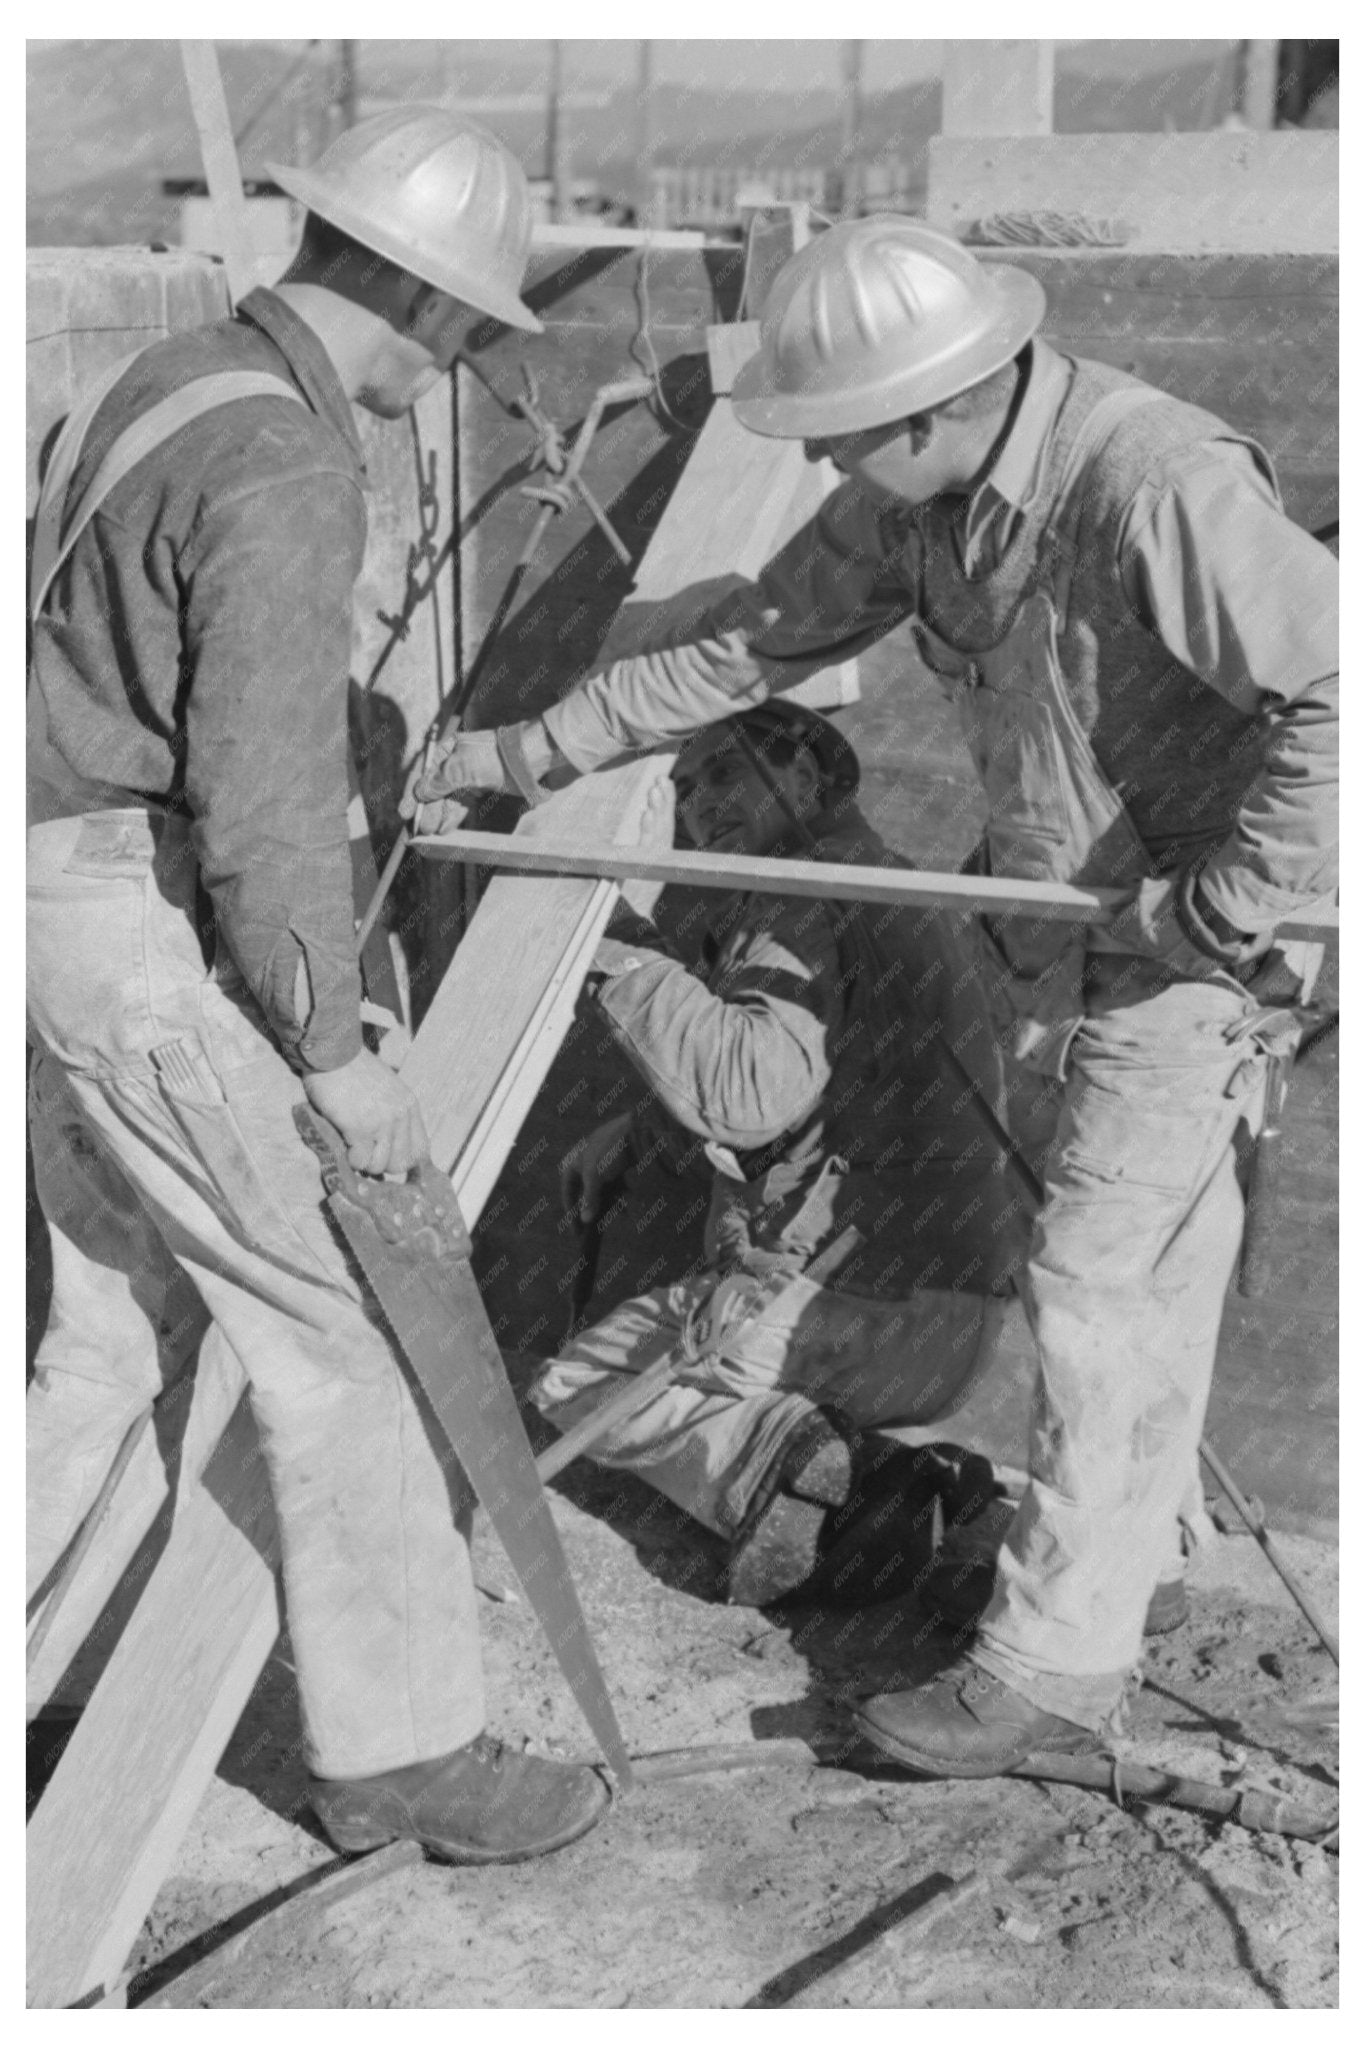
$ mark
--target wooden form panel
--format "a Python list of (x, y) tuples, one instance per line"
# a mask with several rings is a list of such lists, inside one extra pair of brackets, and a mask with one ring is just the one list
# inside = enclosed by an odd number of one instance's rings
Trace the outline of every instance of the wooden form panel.
[[(598, 881), (500, 876), (492, 881), (421, 1026), (402, 1074), (421, 1101), (435, 1161), (452, 1174), (463, 1203), (474, 1188), (488, 1192), (568, 1026), (576, 993), (616, 897), (616, 885)], [(815, 511), (826, 484), (796, 443), (761, 439), (740, 428), (726, 399), (716, 401), (661, 525), (638, 568), (633, 596), (620, 612), (599, 656), (606, 663), (645, 646), (659, 628), (659, 608), (683, 587), (715, 575), (750, 574)], [(626, 843), (634, 838), (645, 791), (661, 770), (657, 759), (631, 761), (570, 784), (518, 825), (519, 834)], [(479, 1119), (497, 1094), (502, 1097), (495, 1154), (487, 1157)], [(545, 1008), (552, 984), (564, 993)]]
[(1261, 442), (1275, 462), (1290, 515), (1312, 529), (1336, 517), (1339, 461), (1338, 421), (1339, 261), (1335, 255), (1145, 253), (1133, 251), (1051, 251), (1022, 249), (974, 251), (986, 262), (1009, 261), (1029, 270), (1043, 285), (1049, 300), (1043, 333), (1067, 352), (1105, 361), (1218, 415)]
[[(537, 443), (533, 429), (509, 408), (523, 393), (522, 364), (535, 374), (542, 410), (571, 437), (601, 385), (646, 372), (653, 349), (663, 397), (612, 409), (602, 421), (586, 464), (584, 476), (637, 564), (657, 526), (709, 411), (711, 394), (706, 362), (706, 325), (733, 317), (740, 288), (743, 254), (736, 245), (693, 250), (605, 247), (539, 252), (532, 259), (526, 296), (547, 327), (541, 338), (485, 329), (471, 350), (479, 369), (459, 371), (459, 491), (462, 666), (468, 672), (540, 507), (521, 493)], [(471, 724), (486, 725), (531, 715), (555, 701), (590, 664), (633, 581), (582, 504), (556, 518), (523, 582), (497, 661), (485, 671), (469, 714)], [(481, 378), (493, 383), (503, 402), (491, 395)]]
[(38, 495), (38, 459), (44, 444), (84, 386), (119, 359), (169, 333), (219, 319), (228, 312), (223, 266), (193, 252), (120, 248), (36, 249), (27, 250), (26, 421), (26, 515), (32, 517)]
[(275, 1570), (278, 1542), (263, 1461), (247, 1404), (243, 1400), (205, 1471), (179, 1502), (170, 1542), (27, 1828), (28, 2004), (41, 2007), (66, 2006), (118, 1975), (279, 1631)]

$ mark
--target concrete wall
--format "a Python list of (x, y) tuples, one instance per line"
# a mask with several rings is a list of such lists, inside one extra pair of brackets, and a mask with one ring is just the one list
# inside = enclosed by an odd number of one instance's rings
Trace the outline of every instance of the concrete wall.
[(1129, 246), (1142, 250), (1331, 253), (1339, 248), (1338, 139), (1335, 133), (1228, 131), (1205, 133), (933, 137), (929, 147), (928, 217), (930, 224), (960, 235), (977, 219), (999, 212), (1050, 210), (1121, 219), (1129, 229)]

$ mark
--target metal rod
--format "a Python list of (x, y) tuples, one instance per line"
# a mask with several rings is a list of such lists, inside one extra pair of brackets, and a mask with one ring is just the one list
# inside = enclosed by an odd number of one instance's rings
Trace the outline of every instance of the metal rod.
[[(1226, 1819), (1248, 1828), (1311, 1840), (1328, 1838), (1338, 1825), (1338, 1813), (1281, 1799), (1274, 1794), (1225, 1787), (1108, 1754), (1050, 1753), (1026, 1760), (1005, 1775), (1037, 1781), (1064, 1783), (1106, 1793), (1117, 1799), (1168, 1804)], [(866, 1772), (874, 1754), (862, 1740), (812, 1742), (798, 1736), (721, 1745), (706, 1745), (631, 1757), (637, 1783), (646, 1785), (700, 1775), (748, 1769), (824, 1766)], [(907, 1772), (907, 1789), (924, 1782)], [(876, 1768), (887, 1768), (877, 1755)]]
[(670, 1353), (653, 1363), (536, 1459), (536, 1466), (542, 1482), (548, 1481), (608, 1434), (621, 1421), (630, 1417), (675, 1377), (675, 1361)]
[(1242, 1493), (1223, 1461), (1205, 1438), (1200, 1441), (1199, 1454), (1259, 1544), (1274, 1569), (1335, 1663), (1340, 1664), (1338, 1644), (1297, 1577), (1276, 1549), (1272, 1535), (1263, 1517)]

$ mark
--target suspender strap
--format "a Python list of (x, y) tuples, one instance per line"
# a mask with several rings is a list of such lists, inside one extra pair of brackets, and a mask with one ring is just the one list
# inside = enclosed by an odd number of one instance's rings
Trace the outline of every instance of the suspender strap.
[(30, 615), (36, 622), (58, 573), (100, 506), (137, 465), (187, 425), (211, 411), (241, 398), (283, 397), (306, 406), (301, 394), (282, 377), (266, 372), (228, 371), (196, 378), (156, 403), (131, 423), (109, 448), (70, 516), (64, 521), (66, 500), (85, 437), (101, 404), (136, 358), (134, 354), (114, 366), (69, 417), (52, 453), (35, 520)]
[(1123, 422), (1133, 413), (1148, 404), (1164, 399), (1165, 393), (1139, 385), (1108, 392), (1082, 420), (1071, 447), (1059, 482), (1046, 540), (1049, 547), (1074, 529), (1081, 499), (1092, 466)]

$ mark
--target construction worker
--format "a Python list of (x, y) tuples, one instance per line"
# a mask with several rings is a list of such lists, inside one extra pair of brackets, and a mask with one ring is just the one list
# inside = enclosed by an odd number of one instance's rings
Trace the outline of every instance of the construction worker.
[[(592, 1450), (606, 1464), (634, 1471), (730, 1543), (725, 1589), (732, 1603), (763, 1605), (795, 1593), (833, 1593), (843, 1605), (888, 1595), (930, 1560), (936, 1491), (957, 1515), (990, 1497), (989, 1465), (939, 1447), (917, 1458), (875, 1433), (889, 1424), (931, 1424), (960, 1403), (988, 1349), (987, 1336), (1026, 1247), (1025, 1207), (1003, 1171), (997, 1129), (1003, 1074), (960, 916), (743, 892), (719, 898), (701, 940), (702, 969), (691, 972), (647, 921), (628, 919), (607, 933), (589, 979), (601, 1017), (657, 1098), (645, 1112), (616, 1117), (589, 1135), (563, 1162), (565, 1203), (588, 1225), (600, 1211), (603, 1185), (653, 1153), (685, 1163), (700, 1139), (713, 1170), (704, 1270), (625, 1303), (576, 1338), (540, 1376), (531, 1399), (561, 1430), (575, 1426), (657, 1359), (671, 1355), (677, 1375)], [(836, 727), (816, 713), (777, 699), (703, 731), (683, 748), (672, 773), (683, 830), (695, 845), (731, 853), (897, 865), (857, 807), (858, 759)], [(673, 844), (672, 806), (656, 805), (655, 836)]]
[[(457, 1468), (437, 1454), (395, 1355), (324, 1216), (319, 1168), (291, 1116), (306, 1101), (338, 1129), (357, 1170), (403, 1174), (428, 1154), (418, 1101), (363, 1038), (348, 835), (347, 710), (353, 591), (366, 543), (365, 472), (352, 406), (397, 419), (446, 374), (469, 325), (489, 317), (539, 332), (519, 293), (532, 222), (524, 173), (494, 136), (437, 108), (406, 107), (354, 126), (311, 167), (273, 173), (308, 210), (299, 255), (277, 288), (247, 294), (233, 317), (147, 347), (78, 412), (53, 456), (37, 527), (61, 538), (36, 573), (30, 756), (28, 987), (37, 1178), (54, 1245), (55, 1297), (28, 1404), (29, 1589), (39, 1586), (79, 1525), (132, 1418), (161, 1392), (168, 1355), (184, 1351), (186, 1278), (206, 1310), (197, 1393), (225, 1418), (245, 1376), (275, 1500), (314, 1811), (337, 1848), (356, 1851), (405, 1836), (458, 1863), (516, 1860), (575, 1840), (600, 1818), (607, 1791), (593, 1771), (520, 1753), (487, 1735), (475, 1595), (467, 1549), (472, 1499)], [(171, 1295), (179, 1338), (163, 1329)]]
[[(783, 267), (763, 311), (760, 349), (736, 379), (732, 401), (743, 424), (831, 458), (846, 480), (755, 581), (696, 611), (675, 645), (593, 673), (518, 736), (518, 756), (537, 775), (565, 761), (580, 770), (732, 714), (905, 619), (958, 704), (987, 797), (984, 860), (992, 874), (1121, 886), (1127, 908), (1103, 928), (1003, 920), (987, 933), (1019, 1141), (1045, 1166), (1045, 1191), (1022, 1289), (1040, 1359), (1026, 1492), (998, 1562), (994, 1591), (969, 1651), (934, 1683), (864, 1702), (858, 1725), (888, 1756), (932, 1775), (993, 1775), (1040, 1749), (1093, 1747), (1118, 1710), (1195, 1467), (1224, 1294), (1241, 1232), (1233, 1133), (1258, 1119), (1270, 1051), (1293, 1043), (1308, 951), (1275, 942), (1276, 924), (1335, 885), (1336, 567), (1328, 552), (1286, 518), (1264, 453), (1212, 415), (1039, 340), (1045, 294), (1025, 270), (977, 261), (951, 239), (903, 218), (875, 217), (831, 227)], [(417, 787), (422, 797), (507, 783), (493, 735), (463, 737)]]

